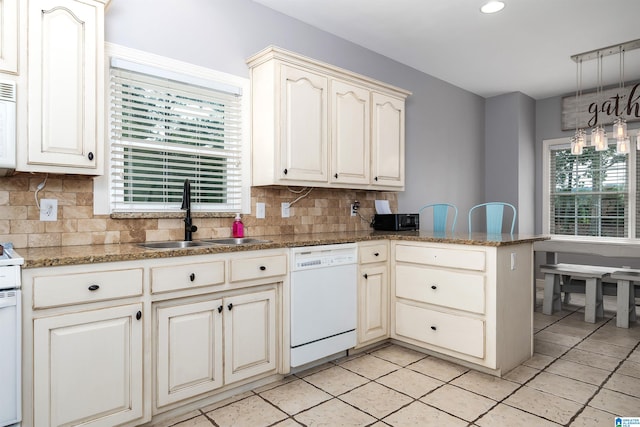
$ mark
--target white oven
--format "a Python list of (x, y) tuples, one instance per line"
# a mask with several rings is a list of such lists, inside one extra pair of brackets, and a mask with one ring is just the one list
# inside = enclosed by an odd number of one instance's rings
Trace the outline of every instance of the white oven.
[(25, 261), (13, 251), (10, 244), (3, 243), (4, 250), (0, 258), (0, 426), (6, 426), (18, 423), (21, 419), (21, 313), (20, 266)]
[(357, 308), (357, 245), (351, 243), (293, 248), (291, 250), (291, 274), (290, 279), (291, 295), (290, 308), (291, 320), (291, 367), (297, 367), (341, 352), (356, 346)]

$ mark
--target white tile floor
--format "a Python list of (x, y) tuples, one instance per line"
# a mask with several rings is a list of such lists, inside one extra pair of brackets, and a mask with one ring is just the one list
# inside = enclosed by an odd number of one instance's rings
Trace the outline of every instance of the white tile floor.
[(607, 297), (605, 303), (606, 317), (595, 324), (583, 322), (582, 300), (578, 294), (562, 312), (549, 316), (541, 314), (541, 296), (539, 292), (534, 318), (535, 355), (501, 379), (395, 345), (387, 344), (363, 354), (334, 361), (308, 371), (289, 376), (280, 382), (251, 391), (162, 424), (166, 426), (185, 427), (234, 426), (238, 427), (295, 426), (467, 426), (493, 427), (508, 426), (614, 426), (614, 416), (640, 416), (640, 325), (634, 322), (628, 330), (615, 327), (615, 301)]

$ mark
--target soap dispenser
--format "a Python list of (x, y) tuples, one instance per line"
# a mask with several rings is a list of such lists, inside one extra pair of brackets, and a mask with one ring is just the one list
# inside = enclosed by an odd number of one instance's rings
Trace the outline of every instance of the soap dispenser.
[(232, 227), (232, 236), (235, 238), (240, 238), (244, 237), (244, 226), (241, 219), (240, 213), (237, 213), (234, 221)]

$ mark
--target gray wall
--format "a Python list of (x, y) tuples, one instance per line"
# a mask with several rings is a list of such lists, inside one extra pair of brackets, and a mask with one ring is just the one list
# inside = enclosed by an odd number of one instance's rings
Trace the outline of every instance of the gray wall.
[[(486, 170), (485, 181), (485, 193), (486, 201), (499, 201), (511, 203), (517, 208), (516, 232), (523, 234), (533, 234), (534, 226), (534, 193), (535, 177), (534, 173), (535, 123), (535, 100), (519, 92), (488, 98), (486, 102), (485, 161)], [(505, 221), (511, 219), (510, 215), (505, 214)]]
[(443, 201), (457, 204), (461, 212), (460, 231), (466, 230), (466, 210), (474, 204), (484, 201), (484, 181), (485, 169), (483, 161), (484, 155), (484, 99), (478, 96), (262, 6), (247, 0), (112, 0), (106, 14), (106, 41), (188, 62), (244, 77), (249, 77), (245, 59), (269, 45), (274, 45), (413, 91), (406, 104), (406, 191), (398, 195), (399, 211), (414, 212), (425, 203)]

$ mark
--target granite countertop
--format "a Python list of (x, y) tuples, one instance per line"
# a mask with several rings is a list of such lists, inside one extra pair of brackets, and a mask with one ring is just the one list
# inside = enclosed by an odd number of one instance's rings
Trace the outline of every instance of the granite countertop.
[(31, 268), (124, 261), (195, 255), (225, 253), (244, 251), (346, 243), (375, 240), (399, 240), (499, 247), (508, 245), (546, 240), (547, 236), (503, 235), (488, 235), (484, 233), (472, 233), (438, 234), (426, 231), (409, 231), (395, 232), (373, 231), (362, 231), (358, 232), (341, 232), (261, 236), (250, 236), (271, 242), (245, 245), (218, 245), (194, 247), (182, 249), (146, 249), (135, 243), (102, 245), (71, 246), (38, 248), (25, 248), (16, 250), (25, 260), (23, 268)]

